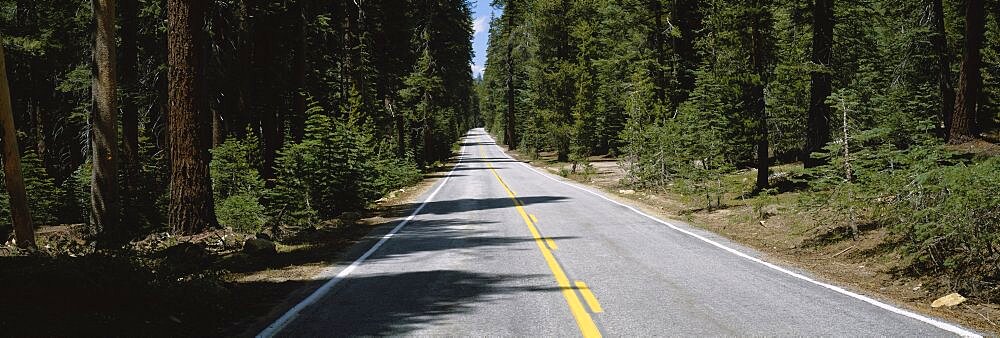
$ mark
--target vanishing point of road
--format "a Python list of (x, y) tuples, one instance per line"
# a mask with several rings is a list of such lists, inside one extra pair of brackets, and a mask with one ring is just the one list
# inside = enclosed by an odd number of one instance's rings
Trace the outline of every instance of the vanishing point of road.
[(474, 129), (463, 139), (458, 162), (452, 171), (412, 205), (415, 212), (393, 228), (376, 231), (373, 240), (361, 243), (344, 263), (330, 267), (330, 281), (263, 331), (260, 336), (347, 336), (370, 335), (444, 336), (723, 336), (975, 336), (973, 332), (943, 321), (919, 315), (821, 281), (797, 271), (766, 262), (756, 252), (679, 222), (658, 220), (604, 197), (599, 193), (536, 170), (507, 156), (482, 129)]

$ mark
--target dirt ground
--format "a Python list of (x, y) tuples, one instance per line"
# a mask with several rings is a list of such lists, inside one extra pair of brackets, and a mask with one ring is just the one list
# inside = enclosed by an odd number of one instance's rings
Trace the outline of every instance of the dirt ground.
[(340, 260), (346, 249), (363, 240), (376, 228), (393, 224), (414, 209), (413, 200), (444, 176), (439, 172), (427, 174), (420, 184), (395, 191), (369, 211), (361, 213), (347, 213), (340, 218), (282, 236), (277, 242), (275, 254), (248, 254), (242, 249), (244, 240), (254, 235), (236, 233), (227, 229), (214, 230), (194, 236), (178, 237), (163, 233), (155, 233), (131, 244), (128, 252), (96, 252), (83, 234), (83, 225), (40, 226), (37, 233), (40, 249), (38, 253), (28, 254), (8, 245), (0, 245), (0, 336), (252, 336), (310, 293), (324, 281), (318, 274), (326, 267)]
[[(918, 274), (907, 267), (891, 243), (889, 230), (882, 228), (868, 228), (861, 226), (861, 235), (856, 239), (851, 238), (848, 226), (831, 221), (835, 217), (799, 207), (799, 192), (787, 192), (774, 195), (764, 202), (748, 200), (730, 193), (723, 197), (721, 207), (706, 210), (703, 198), (688, 197), (665, 190), (638, 190), (621, 184), (625, 172), (614, 157), (596, 156), (587, 159), (592, 169), (584, 170), (584, 165), (577, 165), (577, 173), (572, 173), (572, 164), (556, 162), (554, 153), (541, 153), (535, 158), (508, 151), (514, 157), (548, 171), (603, 190), (611, 197), (638, 207), (651, 214), (664, 218), (682, 220), (757, 250), (767, 256), (769, 261), (807, 271), (819, 278), (916, 312), (947, 319), (973, 329), (993, 335), (1000, 333), (1000, 305), (971, 298), (955, 307), (931, 308), (931, 302), (951, 292), (947, 278)], [(728, 179), (744, 179), (751, 183), (756, 171), (745, 170)], [(996, 145), (979, 145), (980, 151), (989, 152), (997, 151)], [(791, 165), (772, 169), (777, 173), (795, 166)]]

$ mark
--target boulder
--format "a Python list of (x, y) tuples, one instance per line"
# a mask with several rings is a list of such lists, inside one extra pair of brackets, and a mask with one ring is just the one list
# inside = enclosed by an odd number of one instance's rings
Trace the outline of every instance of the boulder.
[(244, 242), (243, 251), (246, 253), (252, 255), (272, 255), (277, 253), (275, 243), (271, 241), (263, 239), (257, 238), (249, 238)]
[(935, 300), (931, 305), (934, 308), (943, 307), (941, 306), (951, 307), (962, 303), (967, 299), (961, 295), (957, 293), (951, 293)]

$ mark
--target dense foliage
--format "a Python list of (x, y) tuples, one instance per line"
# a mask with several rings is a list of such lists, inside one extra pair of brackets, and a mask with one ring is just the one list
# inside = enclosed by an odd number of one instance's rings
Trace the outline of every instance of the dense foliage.
[[(477, 83), (484, 126), (506, 144), (527, 153), (553, 152), (560, 161), (581, 162), (594, 155), (616, 156), (627, 174), (623, 183), (640, 187), (660, 187), (699, 197), (711, 210), (726, 192), (745, 199), (791, 187), (809, 187), (808, 208), (831, 210), (842, 218), (827, 220), (833, 225), (862, 222), (888, 226), (900, 239), (902, 251), (918, 267), (941, 271), (969, 285), (996, 278), (997, 259), (998, 162), (990, 156), (961, 155), (943, 147), (946, 142), (958, 143), (969, 139), (950, 132), (951, 121), (969, 115), (956, 100), (970, 84), (962, 79), (975, 79), (965, 47), (982, 32), (981, 85), (977, 90), (969, 130), (981, 141), (996, 143), (1000, 108), (1000, 14), (998, 1), (985, 1), (986, 23), (980, 28), (966, 22), (981, 10), (966, 8), (983, 2), (953, 0), (899, 1), (624, 0), (620, 1), (498, 0), (493, 3), (503, 13), (494, 18), (485, 74)], [(779, 177), (769, 174), (770, 165), (803, 162), (808, 169)], [(731, 177), (746, 168), (758, 174), (756, 184), (726, 184)]]
[[(420, 171), (450, 158), (453, 144), (471, 125), (475, 112), (470, 65), (472, 28), (469, 5), (465, 0), (323, 1), (218, 0), (205, 3), (202, 36), (205, 46), (205, 106), (212, 116), (211, 123), (198, 126), (212, 132), (211, 192), (219, 224), (253, 234), (268, 225), (307, 223), (366, 208), (386, 193), (420, 179)], [(6, 49), (14, 116), (21, 143), (22, 163), (33, 220), (39, 224), (86, 222), (91, 214), (91, 109), (91, 85), (96, 66), (92, 60), (94, 14), (91, 1), (40, 1), (0, 0), (0, 41)], [(166, 227), (170, 176), (168, 135), (167, 8), (166, 0), (117, 1), (118, 65), (122, 163), (118, 172), (123, 224), (131, 238)], [(6, 242), (10, 224), (0, 226), (0, 237)], [(9, 222), (8, 211), (3, 211), (3, 222)]]

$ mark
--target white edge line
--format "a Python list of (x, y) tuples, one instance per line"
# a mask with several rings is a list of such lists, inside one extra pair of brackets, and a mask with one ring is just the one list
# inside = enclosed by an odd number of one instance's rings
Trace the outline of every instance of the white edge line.
[(297, 304), (255, 336), (261, 338), (273, 337), (279, 333), (289, 324), (296, 319), (303, 310), (317, 302), (321, 298), (328, 294), (332, 288), (342, 281), (358, 267), (362, 264), (386, 242), (404, 227), (421, 212), (424, 207), (431, 201), (446, 184), (461, 163), (464, 155), (464, 151), (460, 151), (459, 160), (448, 174), (431, 194), (409, 215), (385, 235), (360, 257), (347, 267), (340, 271), (337, 275), (326, 282), (306, 298)]
[[(628, 209), (638, 214), (667, 226), (677, 231), (690, 236), (738, 256), (760, 264), (791, 276), (865, 302), (888, 311), (920, 321), (964, 337), (983, 337), (978, 334), (955, 325), (937, 320), (884, 303), (867, 296), (855, 293), (834, 285), (815, 280), (803, 275), (754, 257), (735, 249), (729, 247), (690, 231), (679, 227), (669, 222), (659, 219), (630, 206), (611, 199), (598, 192), (555, 178), (538, 170), (530, 165), (515, 159), (501, 149), (501, 153), (536, 173), (546, 178), (583, 191)], [(485, 134), (495, 143), (491, 136), (487, 133)]]

